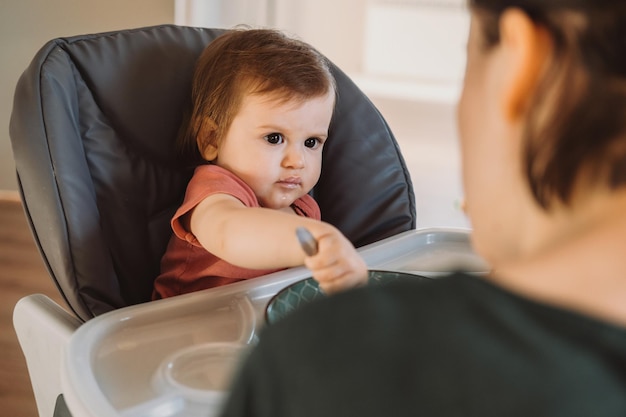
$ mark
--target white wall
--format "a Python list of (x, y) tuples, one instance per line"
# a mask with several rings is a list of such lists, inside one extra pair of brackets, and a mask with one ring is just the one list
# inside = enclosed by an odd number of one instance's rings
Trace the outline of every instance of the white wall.
[(454, 102), (458, 97), (464, 68), (466, 35), (469, 29), (469, 17), (464, 0), (219, 0), (176, 0), (176, 23), (199, 26), (231, 28), (238, 24), (275, 27), (292, 34), (312, 44), (350, 75), (368, 93), (411, 100), (432, 100)]
[(242, 24), (257, 27), (275, 27), (296, 36), (312, 44), (345, 70), (351, 72), (360, 71), (363, 52), (363, 42), (366, 1), (362, 0), (176, 0), (176, 23), (194, 26), (229, 28)]
[(363, 73), (381, 77), (393, 77), (424, 84), (458, 84), (462, 78), (464, 69), (466, 36), (469, 30), (469, 21), (466, 9), (459, 6), (434, 6), (375, 0), (370, 0), (367, 6), (364, 47)]
[(262, 26), (269, 26), (273, 8), (272, 8), (274, 0), (175, 0), (175, 23), (182, 25), (215, 28), (224, 28), (228, 29), (243, 24), (255, 27)]
[(9, 138), (8, 128), (14, 89), (20, 75), (37, 51), (46, 41), (58, 37), (167, 23), (174, 23), (174, 0), (5, 0), (0, 3), (0, 67), (0, 190), (17, 191), (12, 153)]
[(273, 22), (276, 27), (298, 35), (302, 39), (312, 44), (346, 72), (353, 73), (361, 71), (363, 55), (365, 28), (366, 0), (275, 0), (275, 17)]

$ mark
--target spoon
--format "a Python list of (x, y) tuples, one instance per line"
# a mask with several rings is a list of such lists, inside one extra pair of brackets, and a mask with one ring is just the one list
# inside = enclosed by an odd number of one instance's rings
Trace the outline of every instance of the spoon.
[(307, 256), (313, 256), (317, 253), (318, 249), (317, 242), (314, 237), (309, 230), (303, 227), (298, 227), (296, 230), (296, 234), (301, 247)]

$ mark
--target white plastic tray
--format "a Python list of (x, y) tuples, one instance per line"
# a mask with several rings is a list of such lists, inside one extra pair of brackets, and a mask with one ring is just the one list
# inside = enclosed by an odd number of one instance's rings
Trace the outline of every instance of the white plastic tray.
[[(272, 296), (289, 284), (311, 276), (305, 268), (299, 267), (226, 286), (117, 310), (91, 320), (79, 328), (69, 343), (63, 369), (63, 393), (70, 409), (75, 416), (110, 417), (142, 417), (211, 416), (218, 412), (231, 376), (237, 365), (236, 359), (255, 339), (264, 319), (265, 307)], [(471, 250), (468, 230), (444, 229), (426, 229), (409, 231), (359, 249), (369, 268), (408, 271), (434, 276), (460, 268), (480, 273), (486, 271), (486, 266)]]

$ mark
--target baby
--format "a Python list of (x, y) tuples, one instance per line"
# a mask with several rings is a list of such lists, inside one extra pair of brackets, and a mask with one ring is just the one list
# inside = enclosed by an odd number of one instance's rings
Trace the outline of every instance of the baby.
[[(335, 82), (325, 58), (309, 45), (274, 30), (230, 30), (209, 44), (198, 60), (192, 84), (192, 110), (178, 143), (183, 155), (194, 161), (195, 171), (188, 185), (184, 200), (171, 221), (174, 233), (161, 263), (161, 273), (155, 282), (153, 298), (157, 299), (214, 287), (264, 275), (282, 269), (305, 264), (325, 292), (331, 293), (363, 284), (367, 281), (367, 267), (351, 243), (335, 227), (322, 221), (318, 205), (308, 193), (320, 177), (323, 145), (326, 141), (335, 101)], [(318, 242), (318, 253), (308, 257), (299, 245), (295, 230), (301, 227), (307, 228)]]

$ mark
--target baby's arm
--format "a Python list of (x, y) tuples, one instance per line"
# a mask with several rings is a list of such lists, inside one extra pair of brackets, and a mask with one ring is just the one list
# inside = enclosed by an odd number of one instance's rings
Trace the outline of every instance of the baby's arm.
[[(330, 293), (365, 283), (367, 279), (367, 267), (351, 243), (332, 225), (284, 211), (262, 208), (248, 208), (236, 198), (226, 194), (214, 194), (202, 201), (190, 214), (189, 225), (190, 230), (205, 249), (231, 264), (246, 268), (260, 269), (284, 268), (305, 264), (311, 271), (323, 290)], [(316, 255), (307, 258), (297, 241), (296, 230), (299, 226), (307, 228), (318, 242), (319, 251)]]

